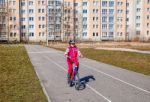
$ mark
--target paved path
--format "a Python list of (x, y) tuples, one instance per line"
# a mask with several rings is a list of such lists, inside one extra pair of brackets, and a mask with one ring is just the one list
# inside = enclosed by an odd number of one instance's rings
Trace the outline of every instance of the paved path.
[(142, 51), (133, 49), (123, 48), (107, 48), (103, 47), (105, 48), (101, 47), (103, 48), (97, 48), (95, 49), (105, 50), (109, 50), (118, 51), (122, 51), (133, 52), (145, 54), (150, 54), (150, 51)]
[[(86, 79), (87, 85), (86, 83), (86, 87), (84, 90), (76, 91), (74, 87), (68, 87), (67, 83), (66, 82), (66, 71), (67, 65), (65, 61), (64, 54), (63, 52), (37, 45), (25, 45), (26, 48), (32, 63), (39, 78), (43, 87), (43, 89), (49, 100), (49, 102), (150, 102), (150, 77), (140, 74), (126, 70), (113, 66), (102, 63), (97, 62), (93, 60), (87, 59), (86, 58), (80, 59), (81, 64), (80, 65), (80, 76), (82, 79)], [(96, 79), (97, 80), (92, 80), (92, 76)]]

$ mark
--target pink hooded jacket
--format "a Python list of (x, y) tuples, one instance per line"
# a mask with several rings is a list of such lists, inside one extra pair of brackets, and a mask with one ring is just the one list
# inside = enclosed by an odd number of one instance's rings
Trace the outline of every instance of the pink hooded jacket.
[(79, 50), (76, 46), (72, 47), (71, 46), (67, 48), (65, 54), (66, 55), (67, 55), (72, 59), (77, 59), (77, 57), (81, 55), (80, 51)]

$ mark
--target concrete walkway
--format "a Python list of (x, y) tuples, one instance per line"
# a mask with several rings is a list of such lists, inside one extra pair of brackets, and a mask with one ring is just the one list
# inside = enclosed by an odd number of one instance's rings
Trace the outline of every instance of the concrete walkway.
[[(150, 102), (150, 77), (140, 74), (126, 70), (113, 66), (98, 62), (93, 60), (87, 59), (86, 58), (80, 59), (80, 78), (86, 82), (86, 86), (84, 90), (77, 91), (74, 87), (69, 87), (67, 84), (66, 79), (66, 75), (67, 65), (64, 56), (64, 52), (63, 52), (37, 45), (25, 45), (25, 47), (28, 53), (32, 63), (39, 78), (43, 87), (43, 89), (49, 100), (49, 102)], [(97, 80), (93, 80), (94, 77)]]
[(103, 48), (97, 48), (95, 49), (106, 50), (119, 51), (120, 51), (133, 52), (145, 54), (150, 54), (150, 51), (142, 51), (133, 49), (121, 48), (105, 48), (101, 47)]

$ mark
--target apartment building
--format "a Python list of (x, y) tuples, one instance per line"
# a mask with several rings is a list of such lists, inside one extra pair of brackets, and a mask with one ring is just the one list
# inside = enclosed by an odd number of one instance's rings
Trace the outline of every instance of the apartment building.
[(125, 41), (128, 37), (127, 33), (126, 31), (128, 27), (129, 29), (129, 24), (127, 24), (129, 20), (129, 17), (126, 15), (129, 15), (129, 11), (128, 6), (129, 8), (129, 3), (126, 2), (126, 0), (115, 0), (115, 3), (114, 16), (115, 21), (114, 26), (114, 40), (117, 41)]
[(20, 41), (20, 21), (19, 8), (20, 10), (19, 5), (19, 0), (8, 0), (8, 4), (9, 8), (8, 6), (9, 12), (8, 18), (9, 16), (9, 22), (8, 20), (9, 24), (9, 29), (8, 27), (9, 31), (9, 41)]
[(48, 24), (48, 39), (51, 40), (61, 40), (61, 36), (62, 38), (61, 33), (61, 23), (62, 21), (61, 20), (62, 16), (61, 18), (62, 14), (62, 4), (61, 0), (48, 0), (48, 22), (47, 20)]
[(20, 16), (21, 24), (20, 22), (21, 30), (20, 28), (21, 32), (21, 39), (25, 41), (37, 42), (42, 41), (46, 41), (47, 31), (45, 30), (47, 29), (46, 26), (47, 21), (46, 23), (47, 5), (46, 7), (47, 3), (47, 0), (21, 0), (20, 5)]
[[(74, 3), (73, 7), (75, 12), (75, 21), (74, 19), (75, 25), (72, 26), (75, 26), (76, 37), (81, 40), (99, 41), (104, 40), (113, 40), (114, 38), (114, 34), (115, 28), (114, 30), (115, 12), (114, 14), (115, 6), (115, 1), (113, 0), (69, 0), (72, 3)], [(66, 2), (68, 0), (63, 0)]]
[[(135, 40), (146, 41), (150, 40), (150, 0), (7, 0), (9, 15), (5, 16), (5, 20), (2, 20), (2, 16), (1, 14), (0, 20), (1, 26), (0, 24), (0, 29), (3, 28), (3, 33), (0, 33), (0, 39), (6, 39), (12, 41), (16, 40), (19, 41), (28, 41), (37, 42), (49, 40), (61, 40), (63, 41), (71, 39), (75, 39), (85, 41), (85, 40), (92, 41), (102, 41), (106, 40), (106, 41), (110, 40), (117, 41), (131, 41)], [(2, 5), (6, 0), (1, 0), (0, 3)], [(0, 10), (2, 15), (2, 8), (5, 6), (0, 6)], [(2, 24), (2, 21), (5, 21), (5, 24)], [(4, 11), (3, 14), (7, 14)], [(6, 21), (10, 21), (7, 24)]]
[(101, 10), (102, 14), (101, 17), (102, 21), (100, 22), (101, 28), (102, 29), (101, 32), (101, 40), (114, 40), (115, 28), (114, 30), (115, 26), (114, 24), (115, 22), (115, 0), (102, 0), (101, 3)]
[(8, 4), (5, 0), (1, 0), (0, 3), (0, 41), (7, 41), (8, 39)]

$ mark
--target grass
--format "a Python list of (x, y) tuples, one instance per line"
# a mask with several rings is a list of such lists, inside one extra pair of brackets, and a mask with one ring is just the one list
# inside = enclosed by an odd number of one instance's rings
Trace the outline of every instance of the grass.
[(39, 79), (37, 77), (32, 65), (24, 47), (23, 46), (11, 45), (0, 45), (0, 102), (47, 102), (46, 96), (44, 94), (40, 85)]
[[(131, 52), (115, 51), (98, 50), (91, 48), (84, 48), (80, 49), (84, 56), (88, 58), (93, 59), (97, 61), (109, 64), (120, 67), (124, 69), (130, 70), (136, 72), (141, 73), (147, 75), (149, 75), (150, 77), (150, 55), (146, 54), (142, 54)], [(65, 51), (65, 49), (63, 48), (55, 48), (62, 51)]]

